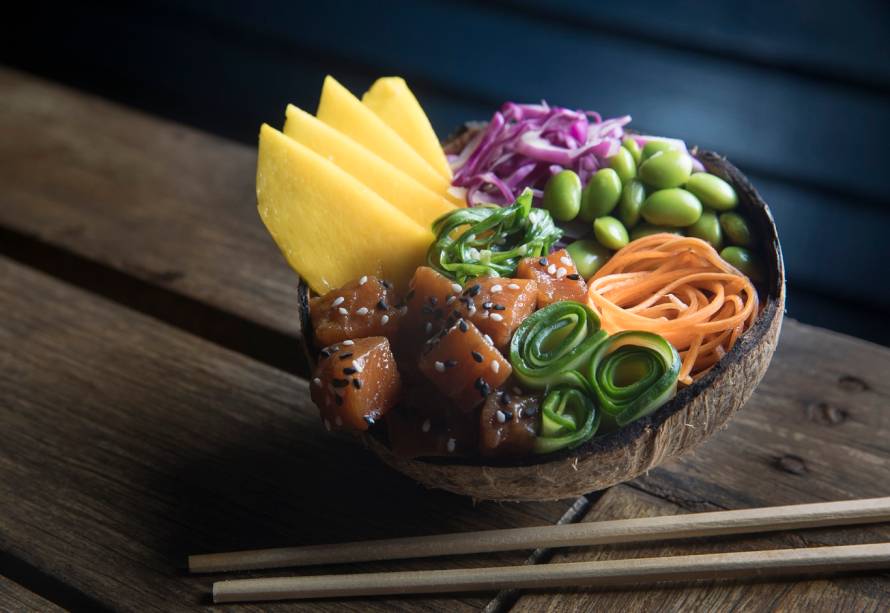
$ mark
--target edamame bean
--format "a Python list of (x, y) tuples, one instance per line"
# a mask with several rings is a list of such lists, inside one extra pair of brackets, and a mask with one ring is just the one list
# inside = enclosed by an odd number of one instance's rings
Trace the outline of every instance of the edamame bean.
[(626, 182), (635, 177), (637, 173), (637, 168), (636, 163), (631, 153), (622, 146), (615, 155), (608, 159), (608, 166), (616, 171), (622, 182)]
[(545, 185), (543, 197), (543, 207), (550, 212), (554, 219), (561, 221), (571, 221), (577, 216), (580, 210), (582, 186), (579, 176), (571, 170), (563, 170), (550, 178)]
[(588, 279), (594, 275), (602, 265), (606, 263), (611, 256), (611, 251), (601, 245), (594, 240), (588, 239), (582, 239), (574, 242), (567, 246), (567, 250), (575, 265), (579, 273), (583, 278)]
[(761, 269), (758, 258), (749, 250), (743, 247), (735, 246), (725, 247), (720, 253), (720, 256), (726, 261), (754, 281), (762, 280)]
[(644, 146), (641, 152), (641, 162), (645, 161), (657, 152), (671, 150), (678, 148), (676, 144), (670, 141), (664, 140), (654, 139), (647, 142)]
[(635, 138), (626, 135), (622, 141), (622, 147), (626, 149), (632, 156), (636, 164), (640, 163), (642, 155), (642, 151)]
[(716, 213), (705, 209), (697, 221), (686, 229), (687, 236), (698, 238), (711, 244), (711, 246), (718, 250), (722, 248), (722, 230)]
[(737, 194), (731, 185), (719, 177), (705, 172), (693, 174), (683, 187), (694, 194), (703, 204), (719, 211), (727, 211), (736, 207), (738, 202)]
[(641, 164), (638, 172), (639, 178), (649, 185), (657, 189), (663, 189), (681, 186), (690, 179), (692, 168), (692, 158), (686, 153), (679, 150), (658, 151)]
[(646, 223), (642, 223), (635, 227), (630, 234), (630, 239), (633, 241), (653, 234), (664, 233), (668, 233), (678, 235), (683, 235), (683, 231), (679, 228), (664, 226), (658, 226)]
[(617, 218), (624, 224), (626, 228), (633, 228), (639, 222), (640, 216), (640, 211), (646, 196), (645, 188), (642, 182), (636, 179), (632, 179), (624, 184), (619, 202), (617, 208)]
[(722, 213), (719, 218), (723, 232), (729, 242), (734, 245), (746, 247), (752, 245), (752, 233), (747, 223), (743, 217), (736, 213)]
[(610, 216), (604, 216), (596, 219), (593, 224), (594, 233), (597, 240), (600, 244), (610, 249), (617, 250), (625, 246), (629, 241), (628, 232), (618, 219)]
[(621, 179), (615, 170), (611, 168), (603, 168), (596, 172), (590, 179), (582, 194), (580, 217), (583, 221), (590, 222), (599, 217), (609, 214), (615, 207), (620, 197), (622, 189)]
[(691, 193), (679, 188), (670, 188), (656, 191), (647, 197), (641, 210), (642, 217), (651, 224), (678, 227), (686, 227), (695, 223), (702, 214), (702, 206), (699, 200)]

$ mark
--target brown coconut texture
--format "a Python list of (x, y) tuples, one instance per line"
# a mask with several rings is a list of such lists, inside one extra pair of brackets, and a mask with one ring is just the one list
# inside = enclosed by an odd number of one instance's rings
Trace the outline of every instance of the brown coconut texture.
[[(633, 479), (670, 458), (684, 454), (726, 426), (733, 414), (743, 407), (764, 375), (777, 345), (785, 304), (785, 275), (780, 245), (774, 221), (767, 205), (744, 175), (723, 157), (713, 152), (693, 149), (695, 155), (710, 172), (730, 182), (739, 194), (739, 210), (750, 222), (758, 240), (757, 253), (765, 270), (765, 281), (758, 287), (763, 309), (751, 328), (744, 333), (734, 347), (708, 373), (653, 413), (617, 431), (591, 440), (576, 448), (545, 455), (536, 455), (508, 463), (487, 459), (408, 459), (397, 456), (374, 434), (363, 435), (366, 446), (388, 465), (430, 488), (437, 488), (483, 500), (512, 501), (536, 501), (560, 499), (582, 495)], [(311, 347), (312, 336), (308, 307), (308, 289), (301, 283), (300, 308), (305, 347)], [(469, 124), (446, 142), (446, 150), (453, 152), (460, 149), (484, 124)]]

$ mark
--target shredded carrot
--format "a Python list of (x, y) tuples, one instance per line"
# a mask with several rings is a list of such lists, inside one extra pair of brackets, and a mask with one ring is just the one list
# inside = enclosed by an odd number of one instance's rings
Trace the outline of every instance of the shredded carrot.
[(675, 346), (681, 358), (680, 383), (689, 385), (716, 364), (734, 345), (740, 336), (753, 322), (759, 311), (757, 292), (748, 278), (721, 258), (709, 244), (702, 240), (661, 233), (635, 240), (617, 252), (589, 281), (588, 303), (600, 315), (603, 329), (610, 334), (624, 330), (640, 330), (658, 333)]

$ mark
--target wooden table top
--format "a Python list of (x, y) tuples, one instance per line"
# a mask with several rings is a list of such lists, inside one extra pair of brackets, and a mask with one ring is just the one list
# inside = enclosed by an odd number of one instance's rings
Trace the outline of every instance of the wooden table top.
[[(481, 503), (423, 488), (391, 471), (349, 440), (326, 435), (310, 402), (296, 340), (295, 279), (261, 225), (254, 208), (255, 151), (10, 70), (0, 69), (0, 360), (0, 610), (184, 610), (213, 608), (207, 595), (214, 576), (188, 576), (182, 567), (191, 553), (751, 507), (888, 495), (890, 476), (890, 349), (787, 320), (771, 368), (750, 402), (724, 430), (693, 452), (628, 483), (575, 500), (534, 504)], [(655, 588), (360, 599), (224, 607), (228, 610), (561, 610), (602, 609), (646, 610), (815, 608), (877, 611), (890, 609), (890, 573), (871, 573), (791, 582), (717, 582)], [(552, 558), (570, 560), (890, 541), (890, 525), (875, 526), (564, 551)], [(529, 552), (362, 565), (346, 571), (472, 567), (526, 563)], [(550, 552), (542, 552), (533, 563), (546, 563)]]

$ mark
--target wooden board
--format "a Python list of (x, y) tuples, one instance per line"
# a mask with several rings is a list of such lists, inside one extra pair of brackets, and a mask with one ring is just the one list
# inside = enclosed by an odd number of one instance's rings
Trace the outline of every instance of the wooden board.
[(47, 613), (53, 613), (65, 611), (60, 607), (5, 577), (0, 576), (0, 611), (39, 611)]
[[(738, 413), (726, 430), (706, 442), (693, 453), (651, 471), (649, 475), (608, 491), (592, 508), (585, 521), (881, 496), (888, 495), (890, 465), (890, 350), (787, 320), (771, 367), (749, 404)], [(850, 577), (783, 583), (718, 583), (688, 587), (523, 596), (519, 601), (518, 611), (598, 609), (644, 610), (655, 606), (662, 610), (700, 609), (723, 610), (738, 607), (802, 610), (828, 605), (835, 610), (886, 610), (890, 605), (890, 572)], [(851, 544), (890, 541), (890, 524), (858, 528), (813, 530), (777, 535), (694, 540), (679, 543), (592, 548), (554, 556), (554, 561), (626, 557), (637, 557), (749, 549)]]
[[(0, 333), (0, 417), (3, 428), (0, 464), (0, 551), (66, 584), (96, 602), (114, 609), (147, 610), (190, 609), (205, 606), (212, 576), (188, 576), (181, 570), (189, 553), (554, 523), (571, 503), (520, 505), (473, 504), (469, 499), (428, 491), (386, 468), (352, 441), (326, 435), (309, 400), (305, 382), (0, 258), (0, 309), (5, 314)], [(474, 595), (460, 598), (419, 598), (305, 605), (305, 610), (369, 610), (441, 608), (464, 610), (481, 607), (491, 595)], [(448, 567), (523, 562), (528, 552), (376, 565), (379, 569)]]

